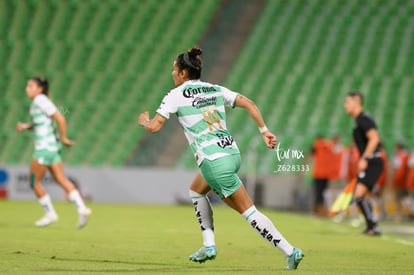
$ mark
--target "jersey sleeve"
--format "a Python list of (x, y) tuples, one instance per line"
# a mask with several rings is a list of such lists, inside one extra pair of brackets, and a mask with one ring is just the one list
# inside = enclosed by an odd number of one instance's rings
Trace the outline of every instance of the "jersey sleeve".
[(165, 118), (168, 119), (170, 118), (170, 114), (175, 113), (177, 112), (178, 108), (174, 94), (172, 91), (169, 91), (164, 97), (161, 103), (156, 112)]
[(53, 102), (46, 96), (42, 94), (39, 95), (34, 98), (34, 102), (46, 115), (50, 117), (51, 116), (57, 111), (57, 108)]
[(375, 122), (371, 119), (368, 117), (361, 117), (359, 121), (358, 122), (360, 128), (366, 133), (371, 129), (375, 129), (377, 128)]
[(221, 87), (222, 92), (223, 94), (225, 105), (226, 106), (234, 108), (234, 106), (236, 98), (239, 94), (228, 89), (224, 87)]

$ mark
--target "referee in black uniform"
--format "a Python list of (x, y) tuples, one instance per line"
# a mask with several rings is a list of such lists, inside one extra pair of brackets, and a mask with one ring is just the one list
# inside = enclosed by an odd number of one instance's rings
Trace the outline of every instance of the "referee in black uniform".
[(355, 119), (355, 125), (353, 131), (353, 137), (360, 154), (360, 159), (358, 163), (358, 176), (357, 183), (354, 195), (354, 199), (363, 214), (368, 228), (362, 233), (374, 236), (382, 233), (378, 230), (377, 219), (374, 214), (371, 202), (369, 201), (367, 197), (372, 190), (377, 180), (380, 176), (384, 166), (381, 156), (381, 146), (380, 139), (375, 121), (363, 110), (363, 95), (359, 92), (348, 92), (344, 105), (346, 113)]

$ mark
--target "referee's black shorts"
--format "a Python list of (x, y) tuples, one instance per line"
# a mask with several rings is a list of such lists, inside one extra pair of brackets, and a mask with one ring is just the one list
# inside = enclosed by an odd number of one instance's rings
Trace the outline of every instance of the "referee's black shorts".
[(359, 173), (358, 178), (358, 183), (360, 183), (366, 186), (369, 191), (372, 191), (375, 185), (383, 170), (384, 166), (383, 161), (380, 157), (376, 158), (368, 159), (368, 165), (366, 170), (362, 172)]

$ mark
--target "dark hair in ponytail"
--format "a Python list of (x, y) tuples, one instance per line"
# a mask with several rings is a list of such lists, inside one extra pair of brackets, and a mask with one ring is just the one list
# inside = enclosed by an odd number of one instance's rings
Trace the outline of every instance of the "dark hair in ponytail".
[(45, 78), (37, 77), (33, 77), (29, 80), (35, 81), (38, 86), (42, 88), (42, 94), (49, 96), (49, 87), (48, 80)]
[(193, 47), (190, 49), (185, 53), (180, 54), (176, 59), (176, 64), (180, 70), (184, 70), (185, 69), (188, 71), (189, 79), (200, 79), (201, 75), (202, 67), (202, 62), (201, 58), (202, 50), (198, 47)]

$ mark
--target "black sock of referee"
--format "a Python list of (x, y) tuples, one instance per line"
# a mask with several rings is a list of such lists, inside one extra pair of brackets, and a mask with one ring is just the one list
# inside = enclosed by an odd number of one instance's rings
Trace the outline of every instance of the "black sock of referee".
[(374, 210), (373, 204), (371, 200), (365, 200), (367, 203), (370, 210), (373, 224), (373, 225), (374, 230), (377, 225), (378, 221), (378, 217)]
[(370, 230), (374, 229), (376, 225), (376, 222), (373, 213), (372, 207), (369, 201), (368, 202), (365, 198), (361, 197), (362, 198), (357, 198), (356, 201), (357, 204), (365, 218), (367, 226), (367, 229)]

